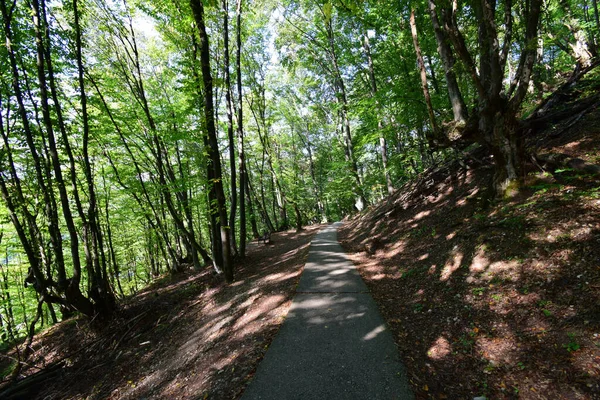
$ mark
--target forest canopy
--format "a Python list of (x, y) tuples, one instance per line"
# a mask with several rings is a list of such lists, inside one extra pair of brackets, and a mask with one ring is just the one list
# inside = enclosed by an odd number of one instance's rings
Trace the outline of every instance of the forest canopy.
[(597, 0), (363, 1), (178, 0), (130, 1), (70, 0), (7, 0), (1, 2), (3, 44), (0, 48), (0, 255), (0, 330), (5, 344), (76, 312), (89, 316), (108, 317), (121, 299), (138, 291), (158, 276), (188, 268), (212, 268), (228, 282), (234, 281), (236, 261), (244, 257), (247, 243), (268, 233), (341, 218), (376, 203), (425, 170), (478, 146), (493, 157), (495, 172), (491, 190), (496, 199), (512, 195), (521, 183), (526, 155), (523, 143), (525, 133), (544, 121), (554, 94), (598, 64), (600, 29)]

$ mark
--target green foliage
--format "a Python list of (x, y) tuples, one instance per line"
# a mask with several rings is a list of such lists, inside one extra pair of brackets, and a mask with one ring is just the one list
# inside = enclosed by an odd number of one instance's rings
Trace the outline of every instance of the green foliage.
[(567, 335), (569, 339), (569, 343), (563, 344), (563, 348), (564, 348), (569, 352), (573, 352), (579, 350), (581, 346), (580, 345), (576, 340), (575, 334), (573, 333), (568, 333)]
[[(431, 151), (425, 136), (430, 131), (412, 39), (406, 20), (414, 7), (436, 119), (443, 122), (453, 119), (443, 67), (426, 3), (287, 0), (282, 2), (251, 0), (243, 2), (240, 31), (242, 98), (234, 94), (234, 104), (242, 104), (245, 154), (253, 211), (258, 230), (296, 225), (296, 206), (303, 224), (340, 219), (355, 212), (358, 194), (373, 204), (388, 195), (387, 176), (396, 188), (452, 154), (448, 151)], [(136, 0), (132, 2), (80, 2), (85, 86), (91, 139), (83, 145), (83, 109), (80, 101), (72, 2), (47, 2), (49, 53), (56, 79), (58, 98), (50, 100), (50, 125), (59, 136), (59, 111), (63, 112), (65, 137), (58, 136), (59, 167), (67, 177), (68, 211), (72, 212), (77, 237), (84, 237), (85, 218), (79, 215), (75, 189), (84, 215), (91, 201), (83, 155), (87, 150), (97, 205), (97, 217), (103, 237), (102, 256), (106, 261), (111, 288), (119, 297), (132, 295), (163, 273), (175, 270), (193, 251), (183, 230), (193, 231), (199, 246), (211, 254), (210, 222), (216, 208), (208, 193), (216, 181), (224, 183), (226, 201), (231, 203), (228, 143), (225, 139), (223, 14), (219, 1), (204, 2), (208, 30), (214, 90), (214, 102), (223, 168), (222, 175), (210, 179), (198, 49), (199, 39), (188, 2)], [(67, 277), (74, 276), (73, 254), (85, 255), (84, 243), (72, 254), (63, 204), (53, 206), (63, 247), (56, 250), (51, 242), (51, 226), (43, 195), (60, 196), (53, 174), (39, 178), (16, 100), (7, 46), (0, 46), (0, 113), (7, 140), (1, 144), (0, 163), (10, 200), (18, 199), (17, 180), (23, 193), (13, 217), (33, 228), (24, 235), (41, 243), (44, 274), (56, 281), (57, 251), (63, 256)], [(540, 58), (533, 71), (535, 92), (527, 96), (524, 114), (533, 109), (562, 78), (577, 60), (572, 44), (593, 37), (598, 30), (578, 2), (546, 1), (540, 26)], [(24, 106), (33, 131), (33, 144), (49, 169), (54, 166), (49, 153), (48, 131), (39, 104), (42, 86), (38, 80), (35, 34), (29, 2), (18, 0), (11, 18), (12, 45), (21, 75), (15, 80), (25, 94)], [(21, 337), (35, 312), (36, 292), (21, 286), (30, 265), (4, 199), (0, 204), (2, 275), (9, 288), (2, 292), (0, 312), (5, 319), (12, 309), (14, 336)], [(514, 28), (505, 81), (517, 69), (524, 35), (523, 1), (516, 1), (513, 8)], [(479, 26), (475, 10), (464, 6), (458, 14), (460, 30), (471, 53), (480, 54)], [(478, 94), (466, 66), (458, 57), (453, 68), (466, 104), (475, 105)], [(567, 196), (600, 197), (599, 188), (563, 193), (563, 185), (541, 182), (531, 188), (537, 192), (558, 191)], [(523, 229), (528, 221), (506, 209), (499, 226), (515, 230)], [(439, 227), (421, 226), (410, 232), (416, 238), (436, 237)], [(501, 43), (506, 32), (503, 10), (499, 3), (496, 20)], [(81, 288), (86, 295), (92, 280), (84, 264)], [(597, 77), (592, 75), (583, 90), (591, 94), (598, 90)], [(234, 9), (229, 9), (230, 44), (237, 25)], [(425, 271), (416, 266), (403, 273), (403, 279)], [(235, 61), (238, 49), (232, 44), (230, 58)], [(473, 219), (484, 220), (488, 215), (478, 212)], [(72, 162), (67, 153), (67, 143), (73, 150)], [(533, 201), (523, 208), (544, 206)], [(44, 308), (44, 326), (51, 321)], [(238, 72), (231, 68), (233, 82)], [(11, 162), (17, 175), (10, 173)], [(475, 287), (473, 294), (484, 294)]]

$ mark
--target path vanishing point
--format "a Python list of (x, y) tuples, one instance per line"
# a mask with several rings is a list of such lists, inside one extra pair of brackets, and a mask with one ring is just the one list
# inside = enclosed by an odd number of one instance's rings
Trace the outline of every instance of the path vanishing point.
[(307, 261), (289, 312), (243, 396), (241, 400), (342, 399), (413, 399), (405, 372), (392, 336), (378, 310), (377, 306), (354, 265), (346, 256), (337, 239), (337, 229), (342, 223), (335, 223), (324, 228), (316, 235), (311, 244)]

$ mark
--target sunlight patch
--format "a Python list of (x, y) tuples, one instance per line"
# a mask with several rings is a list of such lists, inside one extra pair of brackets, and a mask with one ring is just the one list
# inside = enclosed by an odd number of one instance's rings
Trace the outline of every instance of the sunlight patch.
[(485, 251), (481, 248), (479, 248), (473, 259), (472, 263), (469, 269), (473, 273), (480, 273), (484, 271), (486, 267), (487, 267), (491, 264), (490, 263), (489, 259), (485, 256)]
[(509, 261), (499, 261), (491, 263), (488, 268), (488, 273), (491, 278), (491, 275), (496, 275), (500, 273), (503, 273), (517, 271), (519, 267), (519, 260), (511, 260)]
[(417, 221), (421, 219), (430, 215), (432, 211), (428, 210), (427, 211), (423, 211), (418, 213), (413, 219), (415, 221)]
[(455, 253), (452, 257), (452, 259), (447, 261), (441, 273), (440, 280), (444, 281), (448, 280), (453, 273), (460, 267), (462, 260), (464, 256), (461, 251)]
[(477, 339), (477, 346), (484, 358), (488, 360), (493, 366), (504, 365), (512, 365), (517, 361), (516, 356), (516, 339), (511, 336), (507, 337), (481, 338)]
[(366, 335), (364, 336), (363, 340), (371, 340), (378, 336), (381, 333), (385, 331), (385, 325), (382, 324), (374, 329)]
[(391, 248), (386, 255), (386, 257), (393, 257), (404, 252), (405, 248), (405, 241), (397, 241)]
[(267, 282), (274, 281), (281, 282), (298, 276), (298, 272), (293, 272), (295, 273), (290, 273), (286, 274), (282, 273), (278, 273), (270, 275), (263, 279)]
[(451, 353), (452, 349), (450, 344), (446, 338), (441, 335), (432, 345), (427, 352), (428, 357), (434, 360), (440, 360), (444, 358)]
[(257, 302), (256, 306), (252, 308), (249, 312), (247, 310), (242, 317), (237, 320), (234, 329), (239, 329), (245, 325), (258, 319), (269, 313), (271, 311), (278, 308), (285, 300), (285, 297), (282, 295), (271, 295), (273, 296), (264, 297)]

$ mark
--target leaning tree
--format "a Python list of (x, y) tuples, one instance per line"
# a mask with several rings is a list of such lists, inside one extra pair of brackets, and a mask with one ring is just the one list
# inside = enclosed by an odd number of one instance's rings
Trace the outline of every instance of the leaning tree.
[[(462, 2), (455, 0), (428, 0), (429, 9), (439, 53), (445, 73), (449, 95), (453, 107), (454, 121), (438, 128), (437, 136), (440, 144), (449, 145), (477, 141), (485, 145), (493, 156), (495, 167), (494, 188), (498, 196), (505, 196), (518, 187), (522, 174), (524, 155), (522, 131), (518, 117), (523, 102), (527, 93), (537, 55), (538, 37), (542, 0), (515, 1), (511, 0), (469, 0)], [(475, 92), (470, 107), (465, 105), (454, 71), (457, 60), (468, 73)], [(476, 41), (469, 43), (463, 31), (474, 23), (477, 27)], [(505, 73), (510, 62), (518, 63), (514, 72)]]

